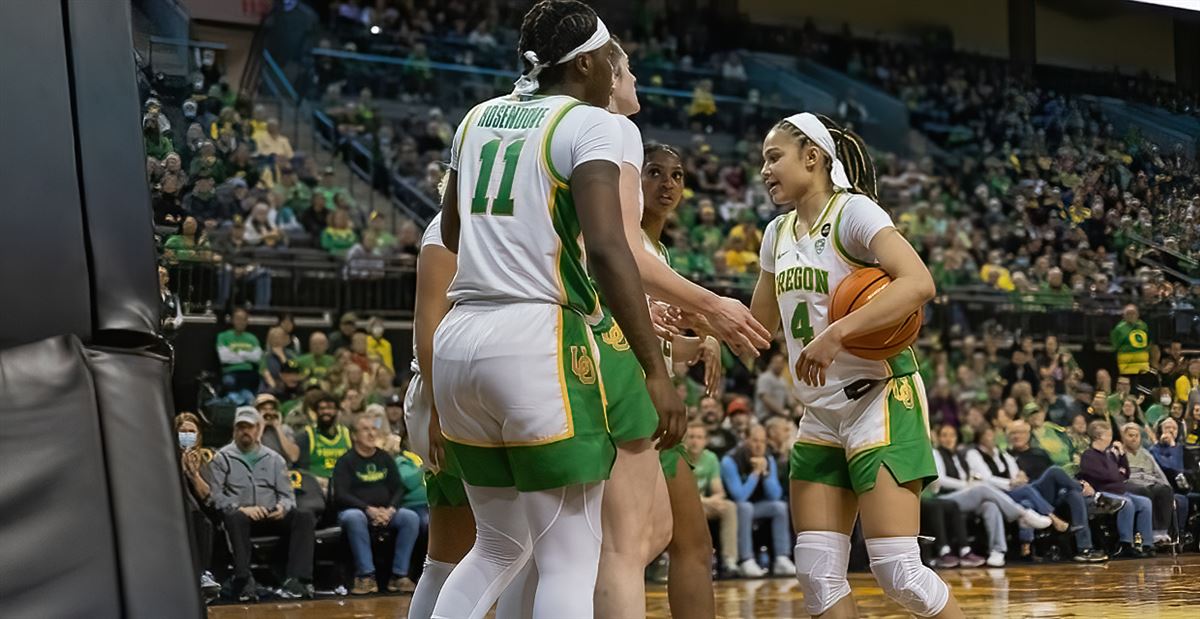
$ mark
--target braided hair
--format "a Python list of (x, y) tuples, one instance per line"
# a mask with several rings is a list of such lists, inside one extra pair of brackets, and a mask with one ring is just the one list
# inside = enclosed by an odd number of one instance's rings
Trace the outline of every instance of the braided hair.
[[(595, 30), (598, 17), (591, 7), (577, 0), (541, 0), (527, 12), (521, 24), (518, 48), (526, 72), (533, 68), (523, 56), (526, 51), (534, 51), (542, 63), (553, 63), (573, 49), (588, 40)], [(567, 64), (552, 64), (543, 69), (537, 78), (542, 88), (561, 82), (566, 73)]]
[[(842, 162), (853, 191), (866, 196), (877, 202), (878, 193), (876, 169), (872, 159), (862, 138), (852, 131), (841, 127), (833, 120), (823, 115), (816, 114), (817, 118), (823, 123), (834, 139), (837, 157)], [(778, 122), (774, 128), (787, 132), (798, 140), (801, 147), (813, 143), (811, 139), (798, 128), (785, 119)], [(826, 171), (831, 169), (832, 161), (826, 158)]]
[(674, 147), (665, 143), (653, 142), (648, 142), (644, 145), (643, 154), (644, 159), (648, 159), (653, 154), (660, 152), (665, 152), (677, 158), (682, 162), (684, 158), (680, 152)]

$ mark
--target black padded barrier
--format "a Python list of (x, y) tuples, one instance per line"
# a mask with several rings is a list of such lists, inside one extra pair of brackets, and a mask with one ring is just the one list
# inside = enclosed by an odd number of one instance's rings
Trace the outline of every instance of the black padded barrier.
[(167, 359), (155, 355), (132, 353), (124, 350), (93, 348), (86, 351), (97, 394), (113, 508), (117, 554), (121, 569), (126, 618), (133, 619), (203, 617), (203, 607), (197, 590), (198, 576), (193, 573), (187, 515), (184, 510), (182, 483), (170, 415), (170, 395), (165, 380)]
[[(94, 325), (99, 337), (104, 331), (123, 331), (141, 334), (143, 342), (152, 339), (159, 322), (159, 303), (150, 200), (140, 131), (142, 102), (138, 100), (132, 49), (131, 8), (127, 1), (67, 0), (68, 47), (75, 102), (75, 120), (79, 150), (79, 168), (87, 233), (89, 237), (92, 280), (94, 287)], [(180, 140), (184, 128), (173, 128)]]
[[(50, 0), (4, 0), (0, 2), (0, 127), (5, 145), (0, 150), (0, 209), (4, 222), (0, 227), (0, 290), (4, 290), (0, 313), (0, 348), (32, 342), (65, 333), (73, 333), (90, 342), (92, 315), (91, 288), (76, 169), (75, 143), (61, 3)], [(132, 83), (132, 73), (124, 78)]]
[(0, 351), (0, 617), (18, 619), (117, 618), (123, 615), (105, 461), (95, 390), (82, 346), (75, 336), (61, 336)]

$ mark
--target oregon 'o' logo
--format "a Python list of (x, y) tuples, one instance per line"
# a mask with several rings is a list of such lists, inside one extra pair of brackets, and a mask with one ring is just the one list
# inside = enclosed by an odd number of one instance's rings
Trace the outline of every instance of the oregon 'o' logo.
[(1143, 330), (1138, 329), (1130, 332), (1128, 336), (1129, 343), (1133, 346), (1139, 348), (1143, 348), (1147, 346), (1148, 342), (1148, 334)]

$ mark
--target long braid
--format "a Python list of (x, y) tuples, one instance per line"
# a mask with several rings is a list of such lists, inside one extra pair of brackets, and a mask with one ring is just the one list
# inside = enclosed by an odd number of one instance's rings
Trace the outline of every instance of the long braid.
[[(597, 16), (589, 6), (577, 0), (542, 0), (533, 6), (526, 14), (522, 22), (518, 47), (526, 71), (533, 67), (522, 57), (525, 51), (533, 50), (542, 63), (552, 63), (588, 39), (596, 27)], [(549, 65), (539, 75), (538, 80), (543, 87), (558, 83), (565, 74), (566, 65)]]
[[(842, 163), (852, 187), (852, 191), (865, 195), (874, 201), (878, 201), (877, 173), (874, 163), (862, 138), (852, 131), (842, 128), (833, 120), (823, 115), (816, 114), (819, 120), (826, 126), (834, 140), (837, 157)], [(780, 120), (774, 128), (786, 131), (798, 140), (802, 147), (812, 142), (801, 130), (786, 120)], [(826, 157), (826, 171), (831, 169), (832, 161)]]

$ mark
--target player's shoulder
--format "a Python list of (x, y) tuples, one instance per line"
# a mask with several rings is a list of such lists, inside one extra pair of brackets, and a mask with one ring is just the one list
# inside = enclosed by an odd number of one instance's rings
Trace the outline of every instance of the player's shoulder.
[(882, 206), (876, 201), (870, 197), (864, 194), (853, 192), (847, 192), (848, 195), (843, 204), (843, 210), (856, 209), (869, 209), (882, 210)]
[(422, 236), (421, 245), (422, 248), (428, 245), (444, 246), (441, 237), (440, 226), (443, 215), (439, 212), (428, 224)]

